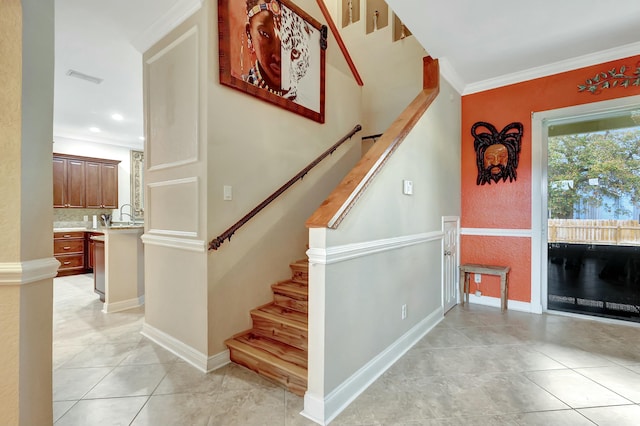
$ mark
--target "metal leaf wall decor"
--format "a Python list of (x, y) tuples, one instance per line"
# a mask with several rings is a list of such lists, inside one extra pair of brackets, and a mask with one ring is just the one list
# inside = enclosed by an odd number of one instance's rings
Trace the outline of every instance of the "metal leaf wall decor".
[(585, 84), (578, 85), (578, 92), (589, 92), (593, 94), (597, 94), (603, 89), (613, 88), (617, 86), (621, 87), (640, 86), (640, 66), (636, 66), (636, 69), (629, 75), (625, 74), (632, 71), (625, 66), (621, 66), (619, 70), (613, 68), (605, 72), (601, 72), (592, 78), (586, 80)]

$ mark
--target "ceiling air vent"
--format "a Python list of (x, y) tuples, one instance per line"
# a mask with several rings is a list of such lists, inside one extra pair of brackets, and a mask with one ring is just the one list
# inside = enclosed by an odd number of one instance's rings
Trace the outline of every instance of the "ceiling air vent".
[(66, 75), (77, 78), (97, 84), (100, 84), (103, 80), (104, 79), (92, 76), (91, 76), (71, 69), (67, 71)]

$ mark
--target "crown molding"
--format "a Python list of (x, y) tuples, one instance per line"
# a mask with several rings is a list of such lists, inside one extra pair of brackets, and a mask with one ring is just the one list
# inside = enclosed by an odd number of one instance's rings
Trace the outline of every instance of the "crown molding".
[(463, 96), (530, 80), (581, 68), (619, 59), (640, 54), (640, 42), (633, 43), (606, 50), (561, 61), (497, 77), (469, 84), (464, 87)]
[(201, 8), (204, 0), (177, 0), (175, 4), (161, 17), (132, 41), (132, 45), (140, 52), (143, 53), (146, 51), (163, 37), (191, 16)]
[(462, 94), (465, 89), (465, 83), (450, 62), (446, 57), (441, 57), (443, 58), (438, 58), (438, 60), (441, 76), (448, 81), (451, 86), (456, 90), (458, 94)]

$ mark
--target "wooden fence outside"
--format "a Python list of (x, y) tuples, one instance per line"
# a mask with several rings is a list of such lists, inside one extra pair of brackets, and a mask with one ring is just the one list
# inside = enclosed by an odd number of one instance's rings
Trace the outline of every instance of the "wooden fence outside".
[(621, 245), (640, 246), (640, 223), (636, 220), (602, 220), (558, 219), (548, 219), (548, 243), (569, 243), (592, 244)]

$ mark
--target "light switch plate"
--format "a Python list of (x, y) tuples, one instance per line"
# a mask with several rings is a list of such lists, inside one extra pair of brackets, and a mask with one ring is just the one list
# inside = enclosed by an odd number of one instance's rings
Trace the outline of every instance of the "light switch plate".
[(224, 185), (226, 186), (223, 186), (223, 200), (228, 201), (232, 200), (232, 187), (228, 185)]
[(413, 182), (410, 180), (403, 180), (403, 194), (408, 195), (412, 195), (413, 193)]

